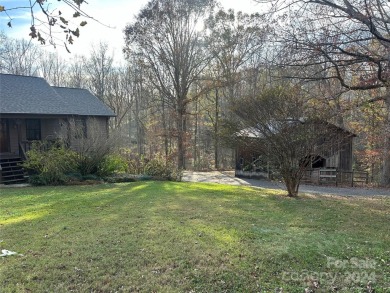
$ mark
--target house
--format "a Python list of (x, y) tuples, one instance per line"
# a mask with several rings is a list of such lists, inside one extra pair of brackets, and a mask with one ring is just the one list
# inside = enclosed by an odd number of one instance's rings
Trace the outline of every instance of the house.
[[(345, 179), (353, 176), (353, 140), (356, 135), (342, 128), (329, 123), (325, 123), (321, 122), (327, 129), (326, 133), (332, 133), (332, 138), (328, 139), (326, 144), (323, 145), (319, 142), (321, 153), (312, 158), (312, 163), (305, 166), (306, 172), (304, 180), (314, 183), (319, 183), (321, 180), (326, 181), (336, 181), (341, 179), (350, 180), (354, 179)], [(264, 178), (271, 178), (272, 171), (272, 165), (269, 161), (265, 152), (263, 152), (264, 148), (260, 149), (252, 146), (262, 144), (262, 134), (254, 127), (250, 127), (240, 131), (236, 134), (242, 138), (242, 142), (236, 146), (236, 164), (235, 173), (237, 177)]]
[[(88, 138), (89, 133), (92, 128), (103, 136), (108, 136), (109, 118), (115, 116), (112, 110), (86, 89), (58, 87), (52, 87), (42, 78), (38, 77), (14, 75), (10, 74), (0, 74), (0, 166), (2, 175), (0, 179), (4, 182), (7, 177), (13, 178), (8, 170), (10, 165), (17, 165), (11, 162), (19, 162), (30, 148), (33, 141), (42, 140), (55, 140), (60, 137), (65, 138), (70, 148), (77, 150), (81, 137)], [(81, 130), (81, 134), (75, 133), (75, 129)]]

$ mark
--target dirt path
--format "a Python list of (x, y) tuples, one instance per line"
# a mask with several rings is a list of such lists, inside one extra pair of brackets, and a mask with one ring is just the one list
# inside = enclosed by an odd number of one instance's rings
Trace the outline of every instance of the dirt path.
[[(206, 182), (236, 185), (244, 185), (264, 188), (285, 190), (283, 183), (279, 182), (264, 180), (247, 179), (234, 177), (234, 171), (218, 172), (220, 171), (204, 172), (199, 172), (185, 171), (182, 180), (189, 182)], [(320, 194), (325, 195), (352, 196), (366, 196), (370, 197), (375, 196), (390, 196), (390, 189), (358, 188), (357, 186), (356, 188), (324, 186), (306, 185), (300, 185), (300, 193)]]

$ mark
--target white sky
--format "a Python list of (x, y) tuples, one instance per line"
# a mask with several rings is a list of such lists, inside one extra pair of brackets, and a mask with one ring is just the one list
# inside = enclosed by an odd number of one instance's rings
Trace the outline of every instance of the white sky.
[[(101, 41), (108, 43), (110, 48), (113, 52), (117, 61), (122, 59), (122, 50), (124, 43), (124, 35), (123, 30), (127, 23), (130, 23), (139, 11), (149, 0), (89, 0), (87, 4), (82, 5), (83, 10), (109, 27), (108, 27), (88, 19), (88, 24), (80, 29), (80, 38), (75, 38), (75, 44), (68, 46), (72, 54), (67, 53), (65, 48), (58, 46), (57, 51), (61, 56), (67, 59), (75, 55), (87, 55), (93, 46)], [(30, 16), (28, 10), (17, 15), (12, 12), (8, 13), (14, 18), (12, 21), (13, 28), (8, 28), (7, 23), (9, 19), (2, 13), (0, 13), (0, 30), (4, 31), (7, 36), (15, 38), (28, 38), (30, 22)], [(226, 9), (232, 8), (237, 11), (241, 11), (249, 13), (261, 12), (261, 7), (252, 0), (220, 0), (221, 5)], [(0, 0), (0, 5), (7, 7), (26, 4), (28, 1), (16, 0)], [(61, 35), (58, 44), (62, 44), (65, 36)], [(62, 9), (63, 15), (72, 15)], [(51, 2), (57, 2), (57, 0)], [(52, 48), (47, 49), (52, 50)]]

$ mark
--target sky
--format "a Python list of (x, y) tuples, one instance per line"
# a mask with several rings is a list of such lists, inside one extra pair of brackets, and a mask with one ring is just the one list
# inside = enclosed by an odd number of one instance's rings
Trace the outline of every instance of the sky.
[[(119, 62), (122, 58), (122, 49), (124, 45), (124, 35), (123, 30), (126, 25), (131, 22), (142, 7), (145, 6), (148, 0), (90, 0), (81, 6), (83, 10), (91, 16), (100, 21), (101, 23), (91, 20), (87, 20), (88, 24), (80, 29), (80, 38), (75, 38), (75, 43), (68, 47), (72, 54), (67, 53), (65, 47), (60, 45), (63, 44), (64, 36), (60, 34), (58, 44), (56, 50), (60, 56), (66, 59), (70, 59), (77, 55), (87, 55), (93, 47), (98, 45), (99, 42), (106, 42), (113, 52), (115, 60)], [(7, 36), (20, 39), (21, 38), (29, 39), (28, 35), (30, 31), (31, 19), (29, 9), (18, 9), (7, 12), (12, 18), (12, 29), (7, 26), (9, 18), (4, 12), (0, 13), (0, 31), (3, 31)], [(261, 12), (259, 5), (252, 0), (218, 0), (225, 9), (232, 8), (237, 11), (241, 11), (249, 13)], [(6, 8), (28, 6), (29, 0), (0, 0), (0, 5)], [(74, 14), (68, 7), (58, 7), (54, 5), (64, 5), (56, 0), (52, 0), (51, 9), (60, 9), (64, 16)], [(42, 46), (49, 51), (53, 51), (52, 46)]]

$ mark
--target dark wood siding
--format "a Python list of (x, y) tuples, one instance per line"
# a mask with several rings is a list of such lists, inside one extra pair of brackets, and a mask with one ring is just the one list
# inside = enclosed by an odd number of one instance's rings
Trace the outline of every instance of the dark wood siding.
[[(41, 140), (53, 140), (59, 138), (66, 139), (70, 137), (68, 131), (69, 131), (68, 122), (73, 117), (59, 116), (50, 116), (28, 115), (2, 115), (3, 119), (7, 118), (9, 130), (9, 152), (16, 154), (19, 154), (19, 142), (24, 142), (27, 140), (26, 121), (28, 119), (39, 119), (41, 131)], [(108, 136), (108, 121), (107, 117), (86, 117), (86, 127), (87, 135), (94, 133), (96, 133), (100, 136), (106, 139)], [(70, 141), (70, 145), (72, 148), (77, 150), (79, 147), (79, 142), (76, 138)]]

